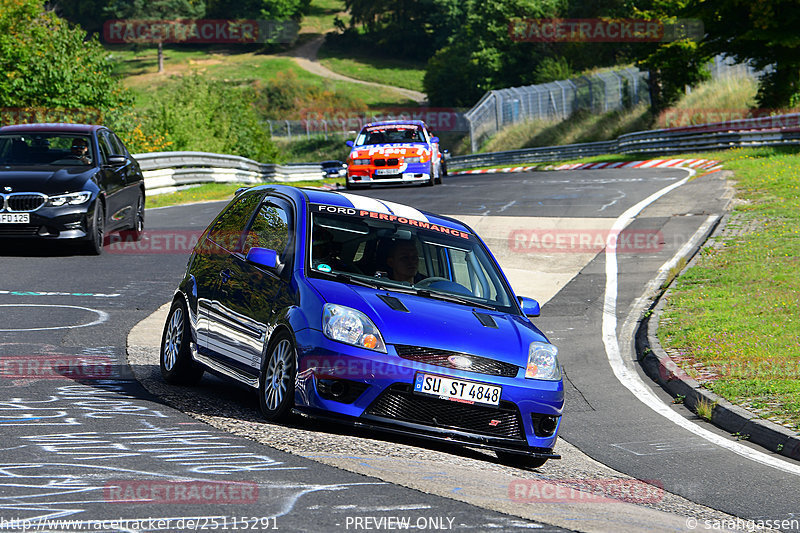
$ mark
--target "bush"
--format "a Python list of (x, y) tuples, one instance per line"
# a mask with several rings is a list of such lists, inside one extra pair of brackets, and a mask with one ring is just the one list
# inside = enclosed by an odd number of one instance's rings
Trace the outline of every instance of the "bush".
[(252, 104), (256, 97), (255, 91), (250, 87), (238, 87), (219, 80), (209, 80), (194, 74), (183, 77), (174, 77), (172, 82), (159, 90), (152, 106), (143, 108), (135, 116), (121, 115), (115, 119), (127, 125), (133, 139), (127, 139), (136, 141), (135, 126), (139, 127), (143, 141), (139, 143), (142, 148), (168, 146), (169, 150), (184, 151), (202, 151), (243, 156), (261, 162), (273, 162), (278, 154), (266, 128), (262, 125)]

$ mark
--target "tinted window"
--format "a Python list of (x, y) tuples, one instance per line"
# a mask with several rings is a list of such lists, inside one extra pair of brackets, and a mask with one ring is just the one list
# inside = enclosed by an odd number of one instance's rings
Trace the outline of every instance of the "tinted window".
[(103, 162), (106, 163), (108, 162), (108, 157), (114, 153), (106, 136), (105, 132), (101, 132), (101, 133), (98, 137), (99, 144)]
[(263, 193), (251, 193), (243, 195), (231, 203), (217, 220), (208, 234), (208, 238), (222, 247), (229, 251), (234, 252), (238, 251), (238, 246), (242, 233), (247, 226), (253, 213), (256, 209), (261, 200)]
[(263, 204), (256, 215), (246, 236), (242, 251), (245, 256), (251, 247), (261, 247), (276, 250), (280, 255), (284, 253), (289, 242), (289, 217), (287, 211), (282, 207), (271, 202)]
[(113, 133), (109, 133), (108, 136), (112, 149), (114, 154), (119, 155), (128, 155), (125, 147), (121, 140)]
[(93, 155), (89, 136), (74, 134), (34, 133), (0, 135), (0, 165), (7, 166), (20, 166), (43, 165), (65, 166), (86, 165), (91, 163)]

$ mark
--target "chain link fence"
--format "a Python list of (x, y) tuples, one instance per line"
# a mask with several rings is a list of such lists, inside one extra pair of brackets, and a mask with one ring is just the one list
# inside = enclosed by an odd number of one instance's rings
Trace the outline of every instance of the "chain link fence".
[(647, 82), (647, 73), (632, 67), (624, 69), (543, 84), (489, 91), (466, 115), (468, 121), (472, 153), (476, 151), (483, 140), (497, 132), (505, 126), (526, 120), (564, 120), (580, 108), (601, 112), (616, 110), (636, 105), (641, 102), (650, 103)]
[[(489, 91), (466, 115), (469, 125), (471, 152), (476, 152), (483, 141), (508, 125), (527, 120), (563, 120), (579, 109), (601, 112), (613, 111), (631, 107), (641, 103), (650, 103), (648, 84), (648, 73), (632, 66), (621, 70), (607, 71), (588, 76), (542, 84)], [(745, 76), (758, 77), (761, 73), (746, 64), (738, 63), (725, 56), (717, 56), (707, 65), (713, 78), (732, 76)]]

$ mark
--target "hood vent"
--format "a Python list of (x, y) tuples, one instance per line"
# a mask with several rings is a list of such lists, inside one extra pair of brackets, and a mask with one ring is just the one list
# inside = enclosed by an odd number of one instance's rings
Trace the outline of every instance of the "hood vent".
[(380, 295), (376, 295), (389, 306), (392, 310), (409, 313), (410, 312), (404, 304), (398, 298), (388, 295), (378, 294)]
[(492, 316), (484, 313), (480, 313), (474, 310), (473, 313), (480, 322), (486, 327), (497, 329), (498, 327)]

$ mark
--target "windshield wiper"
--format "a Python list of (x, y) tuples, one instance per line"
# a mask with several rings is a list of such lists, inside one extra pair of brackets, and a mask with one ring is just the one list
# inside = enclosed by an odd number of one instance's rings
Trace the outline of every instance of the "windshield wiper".
[(439, 299), (445, 301), (453, 302), (489, 310), (497, 310), (494, 306), (477, 302), (472, 300), (451, 294), (431, 291), (427, 289), (415, 289), (416, 293), (421, 296), (433, 299)]

